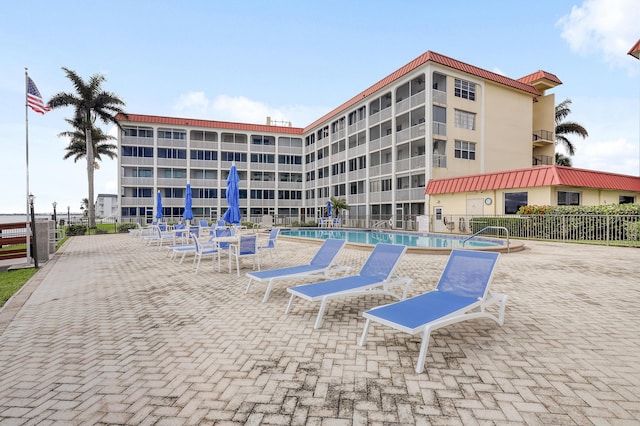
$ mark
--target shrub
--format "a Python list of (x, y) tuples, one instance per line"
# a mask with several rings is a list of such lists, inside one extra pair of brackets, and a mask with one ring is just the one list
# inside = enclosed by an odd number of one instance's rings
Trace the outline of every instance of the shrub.
[(73, 224), (75, 225), (70, 225), (67, 229), (67, 235), (70, 236), (85, 235), (86, 231), (87, 231), (87, 227), (86, 225), (78, 224)]
[(130, 222), (125, 222), (118, 225), (118, 229), (117, 227), (119, 233), (126, 233), (130, 230), (128, 229), (134, 229), (138, 226), (134, 223)]

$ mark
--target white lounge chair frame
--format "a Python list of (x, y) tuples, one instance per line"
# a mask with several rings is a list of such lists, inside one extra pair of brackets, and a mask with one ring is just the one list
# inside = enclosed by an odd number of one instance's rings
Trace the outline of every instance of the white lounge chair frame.
[[(312, 302), (320, 302), (320, 308), (314, 326), (315, 330), (322, 325), (323, 317), (327, 304), (330, 300), (356, 296), (377, 294), (388, 295), (400, 299), (405, 299), (412, 280), (406, 277), (399, 277), (395, 275), (395, 270), (407, 247), (403, 245), (385, 244), (377, 244), (358, 274), (310, 284), (301, 285), (286, 289), (291, 295), (285, 314), (289, 313), (296, 296)], [(401, 297), (390, 289), (397, 286), (403, 286), (403, 291)], [(389, 265), (384, 263), (391, 261)]]
[(340, 251), (345, 245), (346, 241), (337, 239), (326, 239), (309, 263), (290, 267), (267, 270), (259, 272), (251, 272), (246, 274), (250, 279), (244, 293), (248, 293), (251, 288), (253, 282), (266, 282), (267, 286), (265, 292), (262, 302), (265, 303), (268, 299), (275, 283), (279, 281), (289, 280), (322, 279), (328, 278), (330, 274), (342, 273), (347, 274), (352, 268), (345, 266), (341, 266), (334, 263)]
[[(363, 313), (366, 321), (359, 345), (364, 346), (371, 321), (373, 321), (412, 335), (420, 334), (422, 341), (415, 372), (421, 373), (424, 368), (431, 332), (437, 329), (459, 322), (481, 318), (488, 318), (502, 326), (504, 322), (504, 313), (508, 296), (501, 294), (490, 294), (489, 288), (499, 256), (498, 252), (486, 252), (466, 250), (453, 250), (437, 285), (434, 290), (405, 300), (377, 307)], [(500, 304), (498, 316), (486, 311), (486, 308), (495, 304)]]

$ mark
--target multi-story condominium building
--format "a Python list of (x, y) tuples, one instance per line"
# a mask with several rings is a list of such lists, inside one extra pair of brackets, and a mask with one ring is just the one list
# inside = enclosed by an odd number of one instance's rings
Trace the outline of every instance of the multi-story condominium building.
[(269, 213), (287, 221), (312, 221), (322, 214), (330, 197), (343, 198), (351, 208), (344, 219), (347, 224), (363, 226), (393, 216), (400, 222), (428, 213), (428, 198), (424, 187), (429, 180), (501, 171), (551, 164), (554, 158), (555, 98), (546, 92), (562, 82), (553, 75), (542, 70), (519, 79), (513, 79), (428, 51), (303, 128), (129, 114), (129, 118), (119, 117), (123, 129), (119, 136), (119, 202), (123, 221), (152, 220), (156, 191), (162, 193), (164, 216), (178, 220), (182, 214), (186, 184), (191, 183), (195, 217), (213, 219), (220, 217), (226, 209), (225, 190), (229, 169), (234, 162), (240, 174), (240, 201), (243, 217), (255, 221)]
[(118, 200), (116, 194), (100, 194), (96, 197), (96, 201), (95, 208), (96, 216), (100, 217), (109, 218), (116, 218), (120, 215), (120, 210), (118, 206)]

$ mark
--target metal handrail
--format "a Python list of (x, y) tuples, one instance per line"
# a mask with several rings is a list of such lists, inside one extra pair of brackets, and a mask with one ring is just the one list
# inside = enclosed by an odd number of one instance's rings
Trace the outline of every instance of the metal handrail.
[(507, 253), (511, 252), (510, 251), (510, 247), (509, 232), (507, 228), (506, 227), (496, 226), (486, 226), (486, 227), (466, 238), (462, 241), (462, 245), (464, 248), (464, 244), (471, 239), (480, 234), (485, 232), (486, 230), (493, 229), (497, 229), (504, 230), (506, 234), (507, 246)]

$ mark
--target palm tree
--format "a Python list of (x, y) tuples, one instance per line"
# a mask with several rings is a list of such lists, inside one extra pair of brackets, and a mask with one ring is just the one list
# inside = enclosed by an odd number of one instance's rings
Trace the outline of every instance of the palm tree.
[(555, 125), (556, 145), (561, 144), (564, 146), (569, 156), (575, 155), (575, 147), (566, 136), (574, 134), (580, 136), (584, 139), (588, 136), (588, 132), (581, 124), (571, 121), (564, 121), (567, 116), (572, 112), (569, 106), (572, 102), (570, 99), (566, 99), (555, 107)]
[(555, 164), (559, 166), (563, 166), (572, 167), (572, 161), (570, 157), (564, 155), (564, 154), (556, 152), (555, 155)]
[(84, 216), (87, 216), (89, 211), (89, 206), (90, 204), (88, 198), (83, 198), (81, 202), (80, 210), (82, 211)]
[(347, 203), (345, 199), (340, 198), (331, 197), (330, 202), (332, 206), (332, 210), (335, 211), (335, 217), (339, 217), (340, 210), (350, 210), (350, 206)]
[(63, 70), (74, 86), (76, 93), (61, 92), (55, 95), (49, 100), (48, 105), (51, 109), (70, 106), (75, 109), (74, 114), (75, 120), (83, 124), (85, 128), (85, 154), (87, 161), (88, 195), (88, 224), (90, 228), (95, 228), (95, 207), (92, 201), (94, 197), (94, 176), (95, 164), (92, 136), (93, 119), (96, 117), (106, 124), (114, 124), (120, 128), (122, 128), (116, 118), (117, 114), (127, 115), (123, 110), (124, 102), (113, 93), (102, 90), (102, 83), (106, 80), (102, 74), (94, 74), (86, 83), (75, 71), (62, 67)]
[[(70, 138), (69, 144), (65, 149), (67, 151), (63, 158), (64, 160), (74, 157), (74, 163), (86, 156), (86, 143), (85, 128), (81, 121), (68, 119), (64, 119), (75, 129), (72, 131), (66, 131), (58, 134), (59, 137), (66, 137)], [(91, 130), (92, 134), (91, 139), (92, 139), (94, 159), (94, 169), (99, 169), (99, 165), (98, 161), (101, 161), (103, 155), (113, 159), (117, 157), (117, 146), (107, 142), (116, 139), (116, 138), (103, 132), (101, 128), (92, 126)]]

